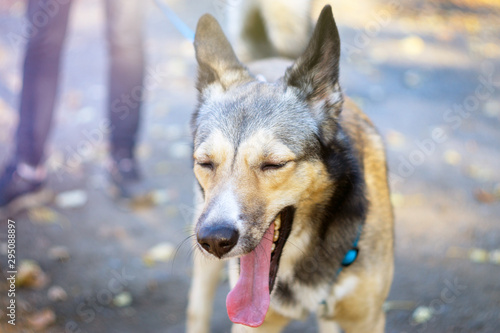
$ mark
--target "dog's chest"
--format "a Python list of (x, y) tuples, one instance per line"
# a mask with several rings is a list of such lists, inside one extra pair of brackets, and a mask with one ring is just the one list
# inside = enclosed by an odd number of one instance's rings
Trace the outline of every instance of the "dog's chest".
[(319, 316), (332, 317), (335, 303), (349, 295), (358, 286), (358, 278), (354, 276), (340, 276), (340, 279), (335, 284), (329, 283), (322, 283), (314, 285), (307, 285), (293, 278), (292, 270), (289, 272), (285, 272), (279, 277), (271, 298), (271, 306), (278, 312), (288, 317), (296, 319), (305, 319), (309, 314), (313, 312)]

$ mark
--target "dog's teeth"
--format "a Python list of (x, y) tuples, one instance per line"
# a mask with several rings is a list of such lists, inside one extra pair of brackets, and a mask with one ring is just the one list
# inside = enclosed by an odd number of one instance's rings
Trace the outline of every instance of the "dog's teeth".
[(279, 236), (279, 231), (277, 230), (274, 231), (273, 241), (276, 242), (278, 240)]
[(275, 230), (279, 230), (281, 226), (281, 220), (279, 214), (278, 216), (274, 222), (274, 228)]
[(273, 243), (271, 248), (271, 252), (275, 252), (274, 251), (276, 247), (276, 245), (277, 244)]

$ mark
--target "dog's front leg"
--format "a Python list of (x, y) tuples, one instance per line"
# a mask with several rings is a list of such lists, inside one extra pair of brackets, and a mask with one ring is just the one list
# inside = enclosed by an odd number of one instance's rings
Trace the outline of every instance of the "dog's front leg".
[(334, 321), (322, 319), (323, 318), (318, 318), (318, 332), (323, 333), (340, 333), (341, 329), (339, 325)]
[(187, 333), (205, 333), (209, 332), (210, 326), (210, 319), (212, 312), (214, 294), (218, 284), (220, 276), (220, 272), (225, 262), (217, 260), (209, 260), (200, 255), (194, 257), (194, 266), (192, 283), (190, 291), (187, 315)]

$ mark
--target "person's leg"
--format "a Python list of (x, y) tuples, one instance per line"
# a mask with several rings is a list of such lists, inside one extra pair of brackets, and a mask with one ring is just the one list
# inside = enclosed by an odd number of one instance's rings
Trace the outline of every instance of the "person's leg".
[[(3, 172), (0, 176), (0, 208), (5, 207), (17, 199), (35, 192), (40, 189), (45, 177), (44, 169), (41, 165), (43, 158), (45, 145), (51, 126), (58, 82), (61, 52), (66, 33), (71, 0), (62, 3), (46, 0), (28, 0), (27, 17), (32, 26), (32, 33), (27, 44), (24, 65), (23, 83), (19, 113), (19, 121), (15, 141), (15, 154)], [(18, 204), (19, 208), (23, 208), (24, 204)]]
[(38, 166), (43, 158), (45, 144), (51, 127), (59, 77), (61, 52), (66, 33), (71, 1), (64, 1), (62, 5), (58, 2), (47, 0), (30, 0), (28, 3), (27, 16), (33, 27), (33, 33), (27, 44), (24, 66), (23, 82), (19, 115), (19, 121), (16, 138), (16, 160), (21, 163), (25, 163), (31, 166)]
[(109, 48), (109, 115), (111, 126), (110, 143), (112, 162), (110, 169), (111, 180), (120, 196), (126, 198), (138, 197), (144, 194), (143, 186), (137, 182), (140, 180), (137, 162), (134, 156), (134, 151), (137, 141), (140, 119), (140, 113), (143, 95), (144, 56), (143, 49), (143, 3), (138, 0), (106, 0), (107, 28), (107, 36)]
[(136, 145), (140, 119), (140, 113), (143, 95), (144, 56), (143, 47), (143, 30), (142, 26), (143, 4), (138, 0), (106, 0), (107, 22), (107, 36), (109, 48), (109, 113), (112, 128), (110, 140), (112, 157), (116, 159), (133, 158), (133, 151)]

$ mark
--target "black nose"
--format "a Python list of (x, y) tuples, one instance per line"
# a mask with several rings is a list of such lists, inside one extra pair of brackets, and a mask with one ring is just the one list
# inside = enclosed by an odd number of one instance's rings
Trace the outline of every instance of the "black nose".
[(238, 240), (239, 236), (238, 231), (234, 228), (230, 226), (226, 225), (218, 225), (216, 226), (208, 226), (200, 228), (197, 234), (197, 239), (199, 244), (208, 252), (220, 258), (225, 254), (229, 252), (236, 244)]

